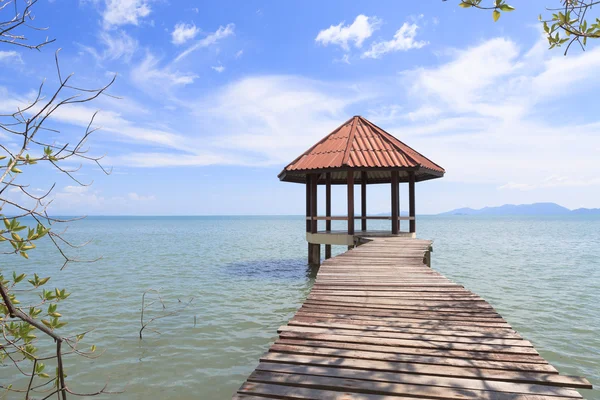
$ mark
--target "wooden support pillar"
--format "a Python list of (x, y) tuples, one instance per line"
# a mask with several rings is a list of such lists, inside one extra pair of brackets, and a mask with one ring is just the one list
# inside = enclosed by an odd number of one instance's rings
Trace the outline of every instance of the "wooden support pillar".
[(410, 232), (415, 234), (416, 230), (416, 222), (415, 217), (416, 219), (415, 208), (415, 172), (410, 170), (409, 175), (409, 215), (411, 218), (409, 222), (410, 226)]
[[(331, 218), (331, 173), (326, 173), (326, 216)], [(325, 245), (325, 259), (331, 258), (331, 245)], [(331, 231), (331, 221), (329, 218), (326, 222), (326, 231)]]
[(311, 225), (311, 232), (316, 233), (318, 229), (318, 222), (316, 218), (318, 214), (317, 211), (317, 205), (318, 177), (320, 177), (316, 174), (312, 174), (311, 181), (311, 214), (312, 218)]
[(311, 209), (311, 176), (309, 173), (306, 177), (306, 218), (307, 216), (306, 223), (306, 232), (310, 232), (311, 230), (311, 220), (308, 218), (312, 216)]
[(367, 231), (367, 218), (366, 220), (367, 212), (367, 205), (366, 201), (367, 193), (367, 172), (362, 170), (361, 175), (361, 231)]
[(348, 235), (354, 235), (354, 176), (354, 171), (347, 171), (347, 187), (348, 217)]
[(399, 173), (397, 170), (391, 172), (391, 220), (391, 228), (392, 234), (398, 234), (399, 232), (399, 178)]
[(315, 267), (321, 266), (320, 265), (320, 244), (317, 244), (309, 243), (309, 265)]

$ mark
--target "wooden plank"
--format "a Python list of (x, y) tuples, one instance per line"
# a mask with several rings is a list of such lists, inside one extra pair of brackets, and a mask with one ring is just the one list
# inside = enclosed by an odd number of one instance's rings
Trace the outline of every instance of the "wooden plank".
[(358, 310), (359, 309), (366, 309), (372, 311), (387, 312), (394, 313), (392, 312), (400, 313), (407, 310), (426, 311), (455, 312), (481, 314), (491, 314), (489, 313), (497, 314), (493, 308), (483, 308), (471, 309), (462, 307), (460, 308), (447, 305), (437, 306), (426, 306), (415, 304), (405, 304), (405, 303), (393, 305), (378, 304), (368, 305), (360, 302), (358, 307), (352, 303), (326, 300), (317, 300), (307, 299), (304, 304), (304, 306), (315, 305), (326, 307), (341, 307), (340, 311), (351, 308)]
[(534, 348), (521, 346), (507, 346), (483, 344), (459, 343), (430, 341), (426, 340), (416, 340), (369, 336), (329, 334), (327, 333), (314, 333), (304, 332), (282, 331), (279, 338), (302, 339), (334, 341), (349, 343), (374, 344), (380, 345), (412, 347), (436, 349), (451, 349), (471, 351), (522, 354), (538, 354)]
[(379, 306), (373, 307), (366, 307), (364, 306), (358, 307), (344, 303), (326, 302), (319, 302), (307, 300), (299, 310), (314, 312), (319, 311), (333, 313), (346, 313), (351, 314), (355, 312), (359, 314), (367, 312), (373, 312), (373, 314), (366, 314), (376, 316), (414, 316), (434, 317), (438, 316), (459, 317), (469, 317), (462, 320), (468, 321), (470, 318), (487, 319), (492, 319), (488, 322), (496, 322), (505, 323), (506, 321), (497, 313), (493, 310), (489, 309), (481, 309), (473, 310), (461, 308), (439, 307), (434, 308), (414, 306), (407, 306), (389, 307), (383, 308)]
[(458, 344), (479, 344), (493, 346), (524, 347), (528, 347), (532, 348), (533, 346), (529, 341), (521, 339), (510, 339), (483, 337), (468, 337), (452, 335), (444, 335), (422, 334), (395, 332), (370, 330), (368, 329), (355, 329), (329, 328), (314, 327), (308, 326), (284, 325), (279, 328), (277, 332), (298, 332), (312, 334), (325, 334), (366, 337), (389, 338), (406, 340), (410, 340), (434, 342), (446, 342)]
[[(325, 377), (310, 375), (301, 375), (264, 371), (255, 371), (249, 378), (249, 382), (257, 382), (267, 384), (282, 384), (308, 388), (379, 395), (406, 396), (425, 398), (431, 398), (447, 400), (461, 400), (466, 398), (492, 400), (513, 400), (522, 396), (509, 393), (447, 387), (443, 388), (435, 385), (420, 385), (379, 382), (345, 378)], [(553, 396), (553, 391), (545, 390), (535, 396), (542, 396), (546, 394)]]
[(266, 353), (259, 361), (278, 362), (295, 364), (365, 369), (376, 371), (380, 371), (413, 374), (462, 378), (536, 384), (554, 386), (560, 386), (576, 388), (591, 388), (589, 382), (582, 378), (543, 373), (497, 370), (491, 369), (425, 365), (408, 363), (362, 360), (309, 356), (302, 356), (279, 353)]
[(256, 370), (265, 371), (287, 373), (291, 374), (353, 379), (358, 379), (366, 381), (401, 383), (418, 385), (444, 387), (514, 393), (519, 394), (538, 394), (542, 392), (551, 393), (555, 396), (560, 396), (576, 398), (580, 398), (579, 393), (571, 389), (533, 384), (511, 383), (470, 379), (437, 377), (433, 380), (430, 376), (424, 376), (409, 374), (399, 374), (366, 370), (311, 366), (264, 362), (259, 364)]
[(445, 329), (450, 330), (458, 329), (474, 331), (486, 329), (500, 331), (511, 328), (509, 324), (465, 321), (437, 318), (439, 319), (433, 319), (433, 317), (418, 319), (420, 318), (384, 317), (354, 314), (331, 314), (326, 311), (322, 312), (309, 312), (299, 311), (295, 316), (306, 318), (322, 318), (345, 319), (359, 321), (375, 322), (378, 321), (387, 322), (401, 328)]
[[(385, 396), (359, 393), (343, 393), (339, 391), (333, 391), (298, 387), (292, 386), (268, 384), (253, 382), (245, 382), (238, 391), (238, 394), (264, 395), (271, 399), (291, 399), (314, 400), (414, 400), (414, 397)], [(558, 398), (552, 398), (552, 400), (562, 400)], [(537, 399), (527, 399), (530, 400), (539, 400)]]
[(548, 364), (540, 364), (509, 362), (489, 361), (426, 356), (422, 356), (399, 354), (382, 354), (378, 352), (374, 352), (355, 350), (344, 350), (320, 347), (298, 346), (287, 345), (275, 343), (269, 350), (270, 352), (296, 354), (301, 355), (361, 359), (379, 361), (442, 365), (461, 367), (470, 367), (494, 369), (536, 372), (559, 373), (554, 367)]
[(397, 346), (386, 346), (366, 344), (338, 342), (318, 341), (306, 339), (287, 339), (279, 339), (274, 343), (278, 344), (307, 346), (311, 347), (328, 348), (347, 350), (360, 350), (383, 353), (398, 354), (415, 355), (478, 360), (505, 361), (527, 363), (548, 364), (548, 362), (540, 356), (536, 354), (530, 354), (524, 355), (520, 354), (498, 353), (483, 352), (456, 350), (440, 349), (432, 349)]
[(518, 339), (523, 339), (515, 331), (506, 329), (501, 330), (484, 328), (479, 330), (465, 329), (454, 329), (456, 330), (437, 328), (404, 328), (395, 326), (392, 324), (386, 325), (382, 325), (369, 321), (365, 323), (365, 321), (354, 321), (350, 319), (331, 319), (303, 318), (295, 316), (287, 325), (298, 326), (318, 327), (325, 328), (352, 329), (361, 331), (368, 330), (379, 332), (387, 332), (411, 334), (427, 334), (489, 338)]

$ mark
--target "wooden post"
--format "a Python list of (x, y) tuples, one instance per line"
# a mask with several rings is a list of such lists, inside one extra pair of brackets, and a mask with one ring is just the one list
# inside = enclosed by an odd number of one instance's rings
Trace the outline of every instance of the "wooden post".
[(320, 266), (320, 244), (309, 243), (309, 265), (316, 267)]
[(348, 235), (354, 235), (354, 175), (354, 171), (350, 170), (351, 171), (347, 171), (347, 187), (348, 217)]
[[(326, 216), (331, 218), (331, 173), (326, 173)], [(325, 259), (331, 258), (331, 245), (325, 245)], [(326, 222), (326, 231), (331, 232), (331, 221), (329, 218)]]
[(312, 216), (311, 209), (311, 175), (307, 173), (306, 180), (306, 218), (307, 216), (306, 223), (306, 232), (311, 232), (311, 222), (308, 218)]
[(367, 205), (366, 201), (367, 193), (367, 172), (362, 170), (361, 175), (361, 231), (367, 231), (367, 218), (366, 220), (367, 212)]
[(410, 226), (410, 232), (415, 234), (416, 230), (415, 198), (415, 172), (410, 170), (409, 175), (409, 215), (411, 218), (409, 222)]
[(318, 214), (317, 209), (317, 205), (318, 177), (320, 177), (316, 174), (312, 174), (311, 183), (311, 214), (312, 218), (311, 225), (311, 232), (316, 233), (318, 229), (318, 221), (316, 218)]
[(391, 214), (392, 222), (391, 226), (392, 234), (398, 234), (399, 232), (399, 178), (399, 172), (396, 170), (391, 172)]

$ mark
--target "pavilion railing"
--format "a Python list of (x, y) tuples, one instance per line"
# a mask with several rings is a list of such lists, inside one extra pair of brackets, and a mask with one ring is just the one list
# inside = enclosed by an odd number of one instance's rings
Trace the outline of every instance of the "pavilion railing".
[[(347, 221), (349, 217), (345, 216), (307, 216), (306, 219), (308, 221), (317, 220), (315, 221), (323, 220), (327, 221), (328, 220), (332, 221), (334, 220)], [(362, 219), (371, 220), (392, 220), (392, 216), (354, 216), (353, 219), (356, 220), (364, 220)], [(398, 220), (414, 220), (417, 218), (410, 216), (398, 216)]]

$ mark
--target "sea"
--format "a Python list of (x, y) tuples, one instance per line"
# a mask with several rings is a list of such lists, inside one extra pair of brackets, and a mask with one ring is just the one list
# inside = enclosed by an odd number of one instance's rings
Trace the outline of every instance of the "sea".
[[(68, 254), (87, 262), (73, 263), (61, 270), (63, 259), (48, 241), (39, 244), (28, 260), (6, 256), (0, 270), (7, 277), (15, 270), (50, 278), (48, 288), (66, 288), (71, 294), (57, 309), (69, 324), (60, 330), (64, 335), (90, 331), (80, 344), (81, 351), (96, 346), (95, 359), (74, 355), (65, 356), (67, 382), (71, 390), (88, 394), (106, 387), (117, 394), (106, 397), (118, 399), (229, 399), (256, 366), (259, 358), (276, 338), (276, 329), (290, 319), (310, 291), (317, 270), (308, 268), (303, 216), (229, 216), (183, 217), (91, 217), (69, 224), (64, 236), (73, 243), (90, 242), (81, 249), (67, 249)], [(417, 237), (433, 240), (432, 268), (483, 297), (552, 364), (563, 374), (587, 377), (598, 389), (581, 393), (587, 398), (600, 400), (600, 216), (421, 216), (417, 218)], [(0, 367), (0, 384), (17, 387), (25, 383), (6, 360)], [(152, 289), (145, 297), (144, 323), (148, 323), (140, 340), (142, 295)], [(369, 229), (387, 229), (389, 221), (369, 221)], [(346, 251), (345, 247), (333, 247), (334, 255)], [(4, 393), (10, 399), (24, 396)]]

